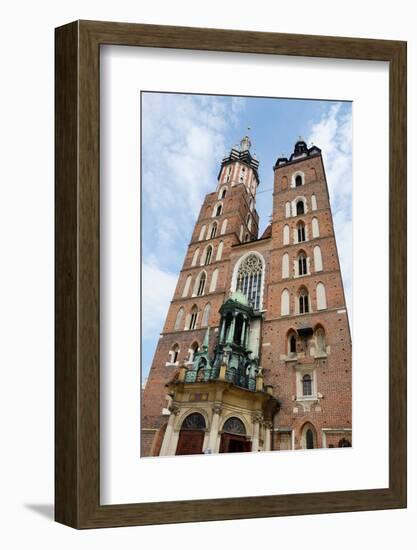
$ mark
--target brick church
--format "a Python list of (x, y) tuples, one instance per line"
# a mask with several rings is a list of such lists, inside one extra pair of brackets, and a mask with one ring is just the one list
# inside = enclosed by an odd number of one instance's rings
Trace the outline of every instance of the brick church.
[(352, 446), (351, 418), (351, 339), (327, 185), (321, 150), (316, 145), (309, 148), (300, 138), (289, 158), (279, 157), (274, 167), (273, 219), (261, 236), (258, 232), (259, 218), (256, 208), (259, 163), (250, 153), (250, 139), (246, 136), (221, 163), (215, 190), (205, 197), (192, 235), (142, 396), (141, 417), (142, 456), (308, 449)]

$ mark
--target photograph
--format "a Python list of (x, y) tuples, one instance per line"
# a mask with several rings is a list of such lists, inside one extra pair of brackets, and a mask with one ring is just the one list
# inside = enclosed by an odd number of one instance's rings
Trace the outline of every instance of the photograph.
[(251, 452), (286, 451), (352, 447), (352, 172), (352, 101), (175, 93), (149, 90), (141, 92), (141, 198), (141, 380), (141, 457)]

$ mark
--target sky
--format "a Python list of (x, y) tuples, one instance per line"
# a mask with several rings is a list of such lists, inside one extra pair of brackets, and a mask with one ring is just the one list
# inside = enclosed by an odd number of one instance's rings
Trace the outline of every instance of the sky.
[(141, 92), (142, 170), (142, 313), (142, 349), (142, 378), (146, 378), (183, 262), (193, 229), (205, 194), (215, 191), (221, 159), (248, 134), (252, 143), (251, 152), (259, 162), (260, 184), (257, 191), (256, 207), (260, 217), (259, 236), (269, 222), (272, 211), (273, 166), (279, 156), (289, 157), (300, 135), (309, 146), (313, 143), (321, 149), (326, 173), (348, 311), (350, 319), (352, 310), (352, 103), (346, 102), (294, 99), (242, 97)]

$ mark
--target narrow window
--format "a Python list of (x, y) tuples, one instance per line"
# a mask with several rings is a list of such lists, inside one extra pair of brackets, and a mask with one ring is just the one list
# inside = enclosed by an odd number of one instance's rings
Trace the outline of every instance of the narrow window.
[(168, 361), (172, 364), (176, 363), (176, 362), (178, 358), (179, 351), (179, 347), (178, 344), (175, 344), (171, 349), (169, 353), (170, 361)]
[(295, 354), (296, 352), (296, 338), (294, 334), (293, 333), (290, 337), (290, 354)]
[(198, 310), (196, 306), (194, 306), (191, 311), (191, 314), (189, 328), (191, 330), (195, 329), (197, 320)]
[(209, 246), (206, 251), (206, 253), (204, 265), (208, 265), (210, 263), (212, 255), (212, 248), (213, 247)]
[(217, 251), (216, 257), (216, 261), (217, 261), (221, 260), (223, 248), (223, 242), (222, 240), (219, 244)]
[(300, 253), (298, 257), (298, 273), (300, 276), (308, 274), (307, 273), (307, 261), (306, 257), (304, 253)]
[(299, 200), (296, 205), (296, 215), (303, 215), (305, 212), (304, 206), (304, 202), (300, 200)]
[(304, 222), (299, 222), (297, 226), (297, 234), (298, 242), (305, 242), (306, 238), (305, 226)]
[(300, 291), (299, 298), (299, 313), (301, 314), (308, 313), (309, 311), (308, 294), (305, 288)]
[(225, 189), (227, 188), (223, 189), (221, 196), (221, 199), (224, 199), (226, 197), (227, 189)]
[(222, 207), (222, 205), (218, 205), (216, 209), (216, 211), (215, 216), (217, 217), (221, 215)]
[(221, 229), (221, 233), (222, 235), (226, 233), (227, 225), (227, 219), (225, 219), (222, 224)]
[(207, 303), (204, 309), (202, 321), (202, 325), (203, 327), (208, 326), (211, 307), (209, 303)]
[(297, 175), (295, 179), (295, 186), (297, 187), (302, 185), (302, 179), (301, 175)]
[(201, 296), (204, 292), (205, 285), (206, 281), (206, 276), (204, 272), (201, 275), (199, 280), (197, 292), (197, 296)]
[(310, 375), (306, 374), (307, 375), (304, 375), (302, 380), (303, 390), (303, 396), (311, 396), (312, 394), (312, 380)]
[(317, 285), (316, 289), (317, 305), (317, 309), (320, 310), (326, 309), (327, 307), (326, 292), (325, 287), (323, 283), (319, 282)]
[(180, 308), (177, 314), (176, 320), (175, 323), (174, 330), (180, 330), (181, 325), (183, 320), (184, 313), (184, 309), (182, 308)]
[(217, 231), (217, 225), (218, 224), (214, 223), (211, 228), (210, 237), (211, 239), (215, 238)]
[(285, 225), (283, 229), (283, 245), (288, 245), (289, 243), (290, 237), (290, 233), (289, 226), (287, 225)]

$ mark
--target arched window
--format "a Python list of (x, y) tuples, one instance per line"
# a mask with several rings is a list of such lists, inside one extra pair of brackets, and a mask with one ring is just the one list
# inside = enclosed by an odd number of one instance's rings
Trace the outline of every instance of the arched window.
[(189, 354), (187, 362), (190, 363), (192, 363), (194, 359), (195, 355), (198, 351), (199, 350), (199, 346), (198, 342), (194, 341), (189, 350)]
[(226, 197), (227, 191), (227, 187), (225, 186), (221, 188), (219, 192), (218, 199), (224, 199)]
[(314, 267), (316, 272), (324, 270), (323, 269), (321, 250), (319, 246), (315, 246), (313, 250), (314, 262)]
[(244, 435), (246, 434), (246, 430), (244, 425), (242, 421), (236, 417), (231, 417), (226, 420), (226, 421), (223, 426), (223, 432), (240, 435)]
[(281, 294), (281, 316), (289, 315), (290, 313), (290, 301), (289, 303), (290, 298), (288, 289), (284, 289)]
[(205, 430), (206, 424), (204, 417), (199, 413), (192, 413), (185, 418), (181, 426), (181, 430)]
[(327, 304), (325, 287), (323, 283), (319, 282), (317, 285), (316, 289), (317, 307), (318, 310), (322, 310), (327, 308)]
[(227, 225), (227, 219), (224, 219), (221, 227), (221, 233), (222, 235), (226, 233)]
[(306, 256), (302, 251), (298, 256), (298, 274), (299, 276), (306, 275), (307, 273), (307, 260)]
[(288, 225), (285, 225), (283, 229), (283, 245), (287, 245), (289, 244), (290, 236), (290, 230)]
[(301, 175), (298, 174), (295, 178), (295, 186), (297, 187), (302, 185), (303, 183)]
[(169, 362), (170, 364), (174, 364), (177, 362), (179, 351), (179, 346), (178, 344), (174, 344), (169, 352)]
[(260, 257), (256, 254), (249, 254), (240, 264), (237, 271), (236, 290), (240, 290), (247, 298), (250, 305), (255, 309), (260, 309), (261, 303), (261, 295), (263, 272), (263, 263)]
[(204, 309), (201, 326), (204, 327), (208, 326), (211, 309), (210, 303), (207, 303)]
[(315, 217), (313, 217), (312, 222), (312, 234), (313, 238), (317, 238), (320, 236), (319, 225), (318, 219)]
[(197, 248), (194, 253), (192, 260), (192, 264), (190, 265), (194, 266), (197, 265), (198, 258), (200, 249), (198, 248)]
[(315, 194), (313, 194), (311, 198), (312, 208), (312, 210), (317, 210), (317, 202)]
[(291, 216), (291, 204), (290, 202), (286, 202), (285, 205), (285, 217), (287, 218)]
[(182, 296), (182, 297), (186, 297), (188, 294), (192, 278), (192, 277), (193, 276), (189, 275), (186, 280), (183, 291)]
[(206, 273), (204, 272), (202, 272), (199, 276), (196, 282), (197, 282), (197, 284), (196, 295), (199, 296), (203, 295), (206, 282)]
[(312, 394), (312, 380), (311, 375), (307, 374), (305, 374), (302, 379), (303, 392), (303, 396), (311, 396)]
[(217, 231), (217, 224), (215, 221), (211, 226), (209, 237), (211, 239), (215, 238)]
[(294, 356), (296, 354), (297, 338), (296, 334), (294, 330), (290, 330), (287, 336), (288, 351), (288, 355), (290, 356)]
[(306, 423), (303, 428), (301, 436), (301, 444), (302, 448), (307, 449), (314, 449), (317, 445), (317, 440), (316, 431), (314, 427), (311, 423)]
[(305, 212), (304, 202), (302, 200), (298, 200), (296, 204), (296, 215), (303, 215)]
[(222, 209), (222, 204), (217, 204), (214, 209), (214, 217), (217, 217), (221, 215)]
[(288, 278), (289, 276), (289, 256), (286, 252), (282, 257), (282, 278)]
[(317, 175), (316, 171), (314, 167), (313, 167), (310, 169), (310, 173), (311, 181), (316, 181), (317, 179)]
[(307, 289), (304, 287), (302, 287), (299, 293), (298, 297), (299, 313), (301, 314), (308, 313), (309, 311), (309, 301)]
[(249, 240), (249, 235), (247, 232), (245, 235), (245, 242), (248, 242)]
[(223, 242), (222, 240), (219, 244), (217, 251), (216, 257), (216, 261), (217, 261), (221, 260), (223, 248)]
[(200, 241), (204, 239), (205, 229), (206, 231), (206, 227), (204, 224), (201, 228), (199, 236), (199, 239)]
[(209, 292), (214, 292), (216, 289), (217, 282), (218, 276), (218, 269), (215, 269), (212, 275), (211, 281), (210, 284)]
[(197, 306), (193, 306), (190, 317), (189, 328), (190, 330), (194, 330), (196, 327), (198, 312)]
[(211, 245), (209, 245), (206, 250), (204, 262), (204, 265), (206, 265), (210, 264), (211, 259), (212, 255), (213, 249)]
[(298, 242), (305, 242), (306, 238), (306, 235), (305, 226), (304, 222), (300, 221), (297, 225), (297, 238)]
[(323, 328), (321, 327), (316, 328), (314, 335), (315, 339), (316, 355), (322, 355), (326, 353), (326, 349), (325, 332)]
[(184, 313), (184, 309), (181, 307), (178, 311), (175, 323), (174, 330), (180, 330), (183, 321)]

